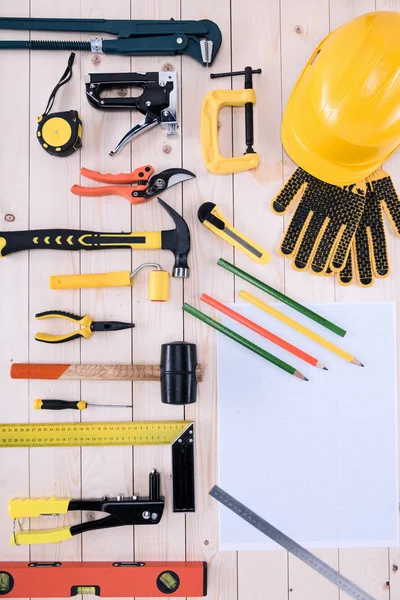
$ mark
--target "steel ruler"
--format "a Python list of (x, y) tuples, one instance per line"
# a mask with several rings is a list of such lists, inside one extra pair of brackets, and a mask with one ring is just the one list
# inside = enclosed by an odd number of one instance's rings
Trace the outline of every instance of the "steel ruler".
[(377, 600), (367, 593), (316, 556), (283, 533), (223, 490), (215, 485), (210, 492), (211, 496), (251, 525), (316, 571), (356, 600)]
[(113, 446), (172, 445), (193, 423), (186, 421), (156, 421), (140, 422), (96, 422), (56, 423), (4, 424), (0, 425), (0, 448), (25, 447), (80, 446)]

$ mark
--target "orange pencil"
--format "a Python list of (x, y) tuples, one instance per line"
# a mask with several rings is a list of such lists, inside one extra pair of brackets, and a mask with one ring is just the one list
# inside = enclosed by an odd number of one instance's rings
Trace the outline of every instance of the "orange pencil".
[(225, 314), (234, 320), (243, 325), (291, 353), (308, 363), (318, 368), (326, 370), (328, 369), (317, 360), (317, 359), (269, 331), (235, 311), (206, 294), (202, 294), (200, 300), (211, 306), (217, 310)]

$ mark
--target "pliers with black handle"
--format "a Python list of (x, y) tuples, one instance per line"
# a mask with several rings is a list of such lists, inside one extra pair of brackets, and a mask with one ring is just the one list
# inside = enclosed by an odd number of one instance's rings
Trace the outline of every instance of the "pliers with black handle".
[(133, 323), (129, 323), (114, 321), (93, 321), (91, 317), (87, 314), (82, 317), (68, 312), (54, 310), (52, 311), (46, 311), (36, 314), (35, 317), (38, 320), (53, 318), (59, 318), (71, 321), (81, 326), (81, 329), (62, 335), (54, 335), (46, 333), (36, 333), (35, 340), (48, 343), (61, 343), (76, 339), (81, 337), (88, 340), (94, 332), (101, 331), (116, 331), (135, 327)]

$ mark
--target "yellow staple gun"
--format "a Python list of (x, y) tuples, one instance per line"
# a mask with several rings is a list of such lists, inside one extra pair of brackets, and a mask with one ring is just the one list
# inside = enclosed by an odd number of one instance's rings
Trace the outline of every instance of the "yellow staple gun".
[[(200, 130), (203, 155), (207, 169), (213, 174), (228, 174), (248, 170), (257, 167), (259, 160), (259, 155), (253, 150), (254, 138), (253, 115), (253, 105), (256, 101), (252, 75), (261, 73), (262, 69), (253, 69), (247, 65), (244, 71), (214, 74), (209, 75), (212, 79), (216, 78), (241, 75), (245, 75), (245, 89), (239, 90), (213, 90), (206, 95), (202, 105)], [(245, 106), (245, 120), (246, 150), (243, 156), (229, 158), (221, 155), (218, 139), (218, 120), (219, 112), (222, 108), (229, 106), (236, 107)]]
[(198, 211), (198, 217), (200, 222), (211, 231), (224, 240), (260, 264), (265, 264), (269, 262), (270, 258), (270, 254), (258, 245), (245, 236), (231, 225), (227, 221), (223, 214), (215, 204), (210, 202), (206, 202), (201, 205)]

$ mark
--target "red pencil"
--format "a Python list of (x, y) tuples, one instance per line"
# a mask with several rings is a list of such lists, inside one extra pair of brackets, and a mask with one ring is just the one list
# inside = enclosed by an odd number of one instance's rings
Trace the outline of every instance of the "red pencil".
[(200, 300), (211, 306), (217, 310), (225, 314), (234, 320), (243, 325), (291, 353), (308, 363), (318, 368), (326, 370), (328, 369), (317, 360), (317, 359), (269, 331), (235, 311), (206, 294), (202, 294)]

